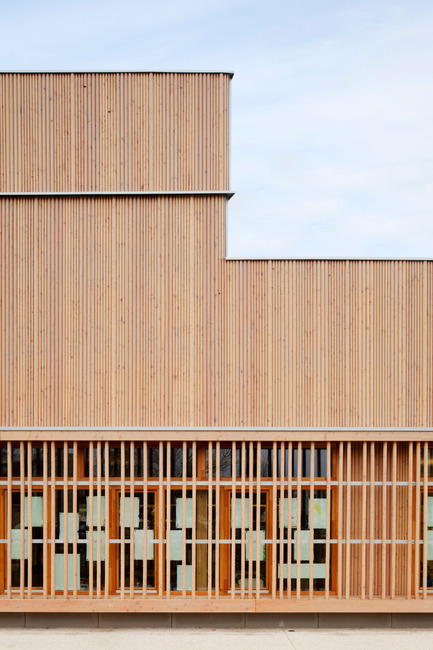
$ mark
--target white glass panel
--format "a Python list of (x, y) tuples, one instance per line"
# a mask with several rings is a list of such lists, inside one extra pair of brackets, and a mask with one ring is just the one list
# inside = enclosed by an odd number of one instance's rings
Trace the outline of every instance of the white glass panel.
[[(297, 512), (298, 498), (292, 498), (291, 509), (291, 527), (295, 527), (297, 524)], [(288, 498), (283, 498), (283, 522), (284, 527), (288, 527)], [(280, 518), (281, 516), (281, 498), (279, 498)]]
[[(264, 543), (265, 537), (265, 531), (260, 530), (260, 560), (266, 560), (266, 547)], [(253, 541), (252, 548), (252, 560), (255, 561), (256, 559), (256, 550), (257, 532), (252, 530), (252, 537)], [(245, 554), (246, 560), (249, 560), (249, 547), (250, 531), (246, 531), (246, 552)]]
[[(95, 495), (93, 498), (93, 527), (96, 527), (98, 525), (97, 510), (97, 498)], [(101, 526), (105, 526), (105, 496), (101, 496)], [(86, 497), (87, 502), (86, 521), (87, 526), (90, 526), (89, 519), (89, 511), (90, 497)]]
[[(93, 544), (92, 542), (93, 550), (93, 561), (96, 562), (97, 560), (98, 538), (98, 531), (94, 530), (93, 533)], [(101, 532), (101, 561), (105, 561), (105, 532), (103, 529)], [(89, 530), (86, 534), (87, 543), (86, 548), (86, 560), (89, 561), (89, 549), (90, 545), (89, 540)]]
[[(144, 546), (144, 541), (143, 530), (139, 529), (134, 531), (134, 559), (139, 560), (143, 560)], [(154, 560), (154, 531), (148, 528), (147, 533), (147, 560)]]
[[(192, 566), (186, 564), (185, 568), (186, 570), (185, 574), (186, 590), (189, 591), (192, 589)], [(177, 590), (180, 591), (182, 590), (182, 565), (177, 565)]]
[(327, 505), (327, 498), (315, 498), (313, 501), (313, 509), (314, 513), (313, 518), (313, 528), (317, 528), (326, 529)]
[[(68, 513), (68, 542), (71, 543), (74, 541), (74, 532), (73, 513)], [(60, 523), (59, 538), (64, 540), (64, 514), (62, 511), (59, 515), (59, 525)], [(77, 514), (76, 524), (77, 536), (77, 540), (78, 538), (79, 521), (80, 517), (79, 514)]]
[[(309, 560), (310, 540), (310, 531), (305, 530), (301, 530), (300, 539), (300, 559), (301, 561), (305, 560)], [(294, 532), (294, 560), (297, 560), (297, 529)]]
[[(64, 590), (64, 554), (55, 554), (55, 589), (59, 591)], [(74, 586), (73, 571), (73, 554), (68, 554), (68, 591), (73, 590)], [(77, 556), (77, 587), (79, 590), (80, 584), (80, 565), (79, 556)]]
[[(193, 523), (193, 519), (192, 498), (186, 498), (186, 507), (185, 528), (192, 528)], [(183, 522), (183, 498), (176, 498), (176, 528), (182, 528)]]
[[(43, 497), (32, 497), (32, 527), (41, 527), (43, 524)], [(28, 528), (28, 497), (25, 497), (25, 521), (24, 525)]]
[(170, 530), (170, 557), (171, 561), (182, 561), (182, 531), (174, 530)]
[[(21, 529), (12, 529), (11, 534), (11, 559), (20, 559), (21, 543), (20, 544), (21, 536)], [(28, 530), (24, 528), (24, 559), (28, 559)]]

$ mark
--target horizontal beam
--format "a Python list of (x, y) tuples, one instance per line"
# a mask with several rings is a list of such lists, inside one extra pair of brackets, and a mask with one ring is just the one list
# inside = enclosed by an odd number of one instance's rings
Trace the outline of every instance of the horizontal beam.
[(96, 191), (56, 191), (0, 192), (0, 198), (35, 198), (39, 197), (43, 198), (56, 197), (66, 198), (71, 197), (146, 197), (183, 196), (207, 196), (222, 195), (229, 199), (233, 196), (235, 192), (227, 190), (179, 190), (155, 191), (151, 190), (147, 191), (138, 191), (133, 190), (127, 191), (117, 191), (113, 190), (105, 191)]
[(87, 598), (67, 599), (62, 598), (48, 599), (34, 597), (30, 599), (0, 599), (0, 612), (97, 612), (101, 613), (114, 612), (148, 612), (152, 613), (189, 612), (209, 612), (214, 613), (241, 612), (320, 613), (325, 612), (344, 613), (433, 613), (433, 598), (421, 599), (360, 599), (356, 598), (346, 599), (315, 597), (311, 599), (304, 597), (299, 599), (295, 597), (280, 599), (261, 598), (257, 599), (231, 599), (230, 597), (215, 599), (200, 598), (188, 599), (172, 597), (169, 599), (143, 598), (135, 599), (123, 599), (112, 597), (108, 599), (91, 599)]
[(99, 441), (139, 441), (143, 440), (172, 441), (268, 441), (283, 442), (287, 441), (314, 442), (342, 442), (346, 441), (361, 442), (385, 441), (414, 442), (433, 442), (433, 428), (398, 428), (381, 427), (373, 428), (347, 428), (260, 427), (256, 428), (248, 427), (2, 427), (0, 431), (0, 441), (61, 441), (65, 440), (86, 441), (90, 440)]

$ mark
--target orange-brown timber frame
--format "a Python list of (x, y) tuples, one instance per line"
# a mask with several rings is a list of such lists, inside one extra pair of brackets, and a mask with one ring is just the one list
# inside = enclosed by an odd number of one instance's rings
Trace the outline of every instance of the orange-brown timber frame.
[[(225, 256), (225, 223), (229, 184), (229, 73), (5, 73), (0, 78), (0, 438), (7, 457), (0, 526), (3, 533), (0, 611), (433, 611), (433, 599), (427, 581), (428, 523), (424, 508), (429, 492), (430, 443), (433, 439), (433, 263), (421, 260), (228, 260)], [(179, 444), (195, 458), (197, 472), (189, 479), (183, 466), (181, 481), (161, 473), (156, 479), (157, 523), (166, 537), (155, 542), (159, 579), (156, 595), (125, 591), (124, 576), (117, 593), (101, 590), (101, 543), (97, 545), (95, 584), (87, 595), (76, 588), (59, 593), (47, 577), (41, 594), (24, 587), (24, 545), (18, 593), (11, 587), (7, 558), (11, 543), (11, 493), (42, 491), (48, 522), (56, 489), (78, 490), (78, 469), (67, 485), (56, 478), (45, 451), (62, 445), (78, 460), (80, 443), (88, 444), (98, 459), (94, 477), (87, 477), (87, 489), (95, 494), (98, 523), (94, 535), (101, 535), (101, 493), (106, 479), (101, 468), (107, 446), (118, 443), (122, 454), (138, 446), (157, 444), (162, 453)], [(333, 493), (326, 539), (327, 585), (322, 593), (301, 589), (299, 544), (295, 588), (286, 589), (276, 569), (285, 534), (278, 503), (292, 480), (292, 488), (311, 490), (310, 508), (315, 488)], [(221, 530), (230, 536), (205, 592), (186, 591), (186, 511), (182, 528), (182, 594), (166, 588), (170, 537), (163, 508), (169, 508), (170, 489), (189, 490), (197, 500), (200, 481), (208, 491), (209, 526), (214, 512), (222, 521), (214, 546), (219, 549)], [(222, 512), (223, 481), (232, 498), (239, 493), (242, 505), (241, 548), (245, 560), (246, 525), (257, 490), (268, 490), (268, 590), (262, 594), (244, 569), (237, 590), (223, 590), (216, 582), (227, 574), (234, 585), (236, 533), (229, 514)], [(319, 486), (310, 477), (290, 476), (277, 466), (277, 449), (292, 456), (299, 445), (307, 450), (322, 445), (332, 457), (332, 471)], [(240, 454), (240, 473), (233, 482), (218, 475), (211, 481), (198, 471), (205, 444), (209, 453), (228, 443)], [(43, 446), (45, 463), (41, 485), (34, 485), (27, 466), (16, 477), (8, 465), (13, 444)], [(261, 446), (272, 449), (273, 478), (246, 475), (247, 459), (259, 458)], [(120, 503), (135, 490), (144, 490), (145, 477), (117, 476)], [(193, 521), (192, 563), (203, 562), (197, 521)], [(43, 543), (47, 561), (52, 552), (47, 522)], [(107, 498), (107, 513), (113, 521), (119, 513)], [(120, 532), (119, 557), (125, 554), (125, 534)]]

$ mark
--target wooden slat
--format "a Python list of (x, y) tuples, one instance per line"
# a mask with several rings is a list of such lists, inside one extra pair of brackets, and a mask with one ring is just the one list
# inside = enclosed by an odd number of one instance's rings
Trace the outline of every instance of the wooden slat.
[(367, 444), (365, 441), (362, 446), (362, 489), (361, 512), (361, 521), (362, 519), (361, 528), (361, 598), (364, 599), (366, 595), (366, 546), (367, 524)]
[(397, 489), (396, 485), (397, 477), (397, 444), (395, 441), (392, 445), (392, 457), (391, 480), (392, 485), (391, 488), (391, 576), (391, 588), (390, 593), (391, 599), (395, 599), (396, 589), (396, 534), (397, 512)]
[(370, 445), (370, 487), (369, 494), (370, 498), (369, 521), (369, 594), (369, 598), (372, 599), (374, 592), (374, 559), (375, 555), (374, 551), (375, 529), (375, 505), (376, 501), (375, 496), (375, 444), (373, 441)]
[(32, 522), (33, 518), (32, 511), (32, 466), (32, 442), (27, 442), (27, 493), (28, 497), (27, 501), (28, 505), (27, 507), (28, 527), (28, 548), (27, 555), (28, 553), (27, 568), (27, 597), (31, 599), (32, 589), (33, 567), (33, 533)]
[(387, 473), (388, 451), (387, 442), (384, 442), (382, 448), (382, 526), (381, 534), (382, 538), (381, 553), (381, 569), (382, 591), (382, 599), (385, 599), (386, 595), (386, 577), (387, 579), (386, 570), (387, 546), (387, 519), (384, 515), (387, 511)]
[[(283, 586), (284, 584), (284, 573), (283, 569), (284, 559), (284, 545), (285, 541), (284, 536), (284, 494), (285, 472), (285, 443), (281, 442), (279, 447), (280, 451), (280, 482), (279, 505), (278, 513), (279, 521), (279, 555), (278, 559), (279, 571), (279, 595), (282, 600), (284, 592)], [(289, 552), (290, 548), (289, 541), (289, 537), (288, 535), (287, 544), (287, 553), (288, 559), (287, 564), (290, 564)], [(290, 532), (290, 522), (288, 522), (288, 529)], [(289, 575), (287, 575), (287, 582), (289, 585)], [(287, 493), (289, 494), (290, 487)]]
[(233, 441), (231, 451), (231, 528), (231, 543), (230, 582), (231, 598), (235, 599), (235, 579), (236, 557), (236, 443)]
[[(148, 518), (148, 445), (146, 441), (143, 444), (143, 599), (147, 598), (147, 563), (148, 547), (147, 540)], [(155, 533), (154, 537), (156, 537), (157, 532), (156, 509), (156, 502), (155, 505)], [(153, 551), (154, 551), (153, 555), (156, 559), (156, 548), (154, 545)], [(155, 575), (156, 577), (156, 570)]]
[(68, 576), (68, 541), (69, 537), (68, 522), (68, 497), (69, 493), (68, 486), (68, 443), (64, 441), (63, 450), (63, 500), (64, 522), (63, 552), (64, 553), (63, 586), (63, 597), (68, 599), (68, 583), (69, 585)]
[[(6, 525), (7, 531), (7, 565), (6, 586), (7, 596), (9, 600), (12, 596), (12, 542), (11, 538), (12, 532), (12, 445), (9, 441), (7, 444), (7, 521)], [(46, 578), (44, 576), (44, 597), (46, 598), (45, 586)]]
[(101, 443), (99, 440), (96, 444), (97, 464), (97, 543), (96, 572), (96, 596), (99, 600), (101, 597), (101, 558), (102, 536), (102, 514), (101, 509), (102, 503), (102, 470), (101, 447)]
[(325, 598), (329, 598), (330, 586), (330, 568), (331, 546), (330, 542), (331, 536), (331, 509), (332, 505), (331, 500), (331, 475), (332, 471), (331, 446), (328, 441), (326, 448), (326, 456), (327, 460), (326, 463), (327, 470), (326, 481), (326, 497), (327, 509), (326, 518), (325, 563), (326, 570), (325, 579)]
[[(88, 554), (89, 560), (88, 564), (89, 570), (89, 598), (92, 599), (94, 594), (94, 583), (93, 579), (94, 557), (93, 551), (94, 537), (93, 525), (94, 517), (94, 506), (93, 502), (94, 490), (94, 445), (93, 441), (90, 441), (89, 446), (89, 497), (88, 526), (89, 530), (88, 549)], [(125, 464), (124, 449), (124, 444), (122, 441), (121, 446), (121, 451), (123, 448), (123, 459), (121, 455), (121, 466), (123, 473), (123, 485), (124, 483), (124, 468)]]
[(338, 566), (337, 570), (338, 592), (338, 598), (342, 599), (342, 582), (343, 576), (342, 572), (343, 568), (342, 547), (343, 533), (343, 461), (343, 443), (340, 441), (339, 448), (338, 471)]
[(426, 442), (423, 447), (423, 458), (424, 462), (423, 473), (423, 586), (422, 590), (423, 596), (423, 600), (427, 598), (428, 561), (428, 517), (428, 443)]
[(166, 597), (170, 599), (170, 578), (171, 556), (171, 498), (171, 443), (167, 441), (166, 448), (167, 459), (166, 496)]
[(272, 598), (276, 599), (277, 581), (277, 504), (277, 443), (274, 441), (272, 449), (272, 557)]
[(105, 509), (104, 517), (105, 523), (105, 557), (104, 596), (107, 600), (109, 596), (110, 556), (110, 520), (109, 477), (110, 472), (109, 453), (109, 443), (105, 441), (104, 446), (105, 459), (104, 470), (105, 468), (104, 477)]
[(50, 472), (51, 488), (50, 493), (51, 505), (50, 528), (50, 540), (51, 544), (50, 549), (50, 561), (51, 583), (50, 588), (51, 598), (55, 598), (55, 541), (56, 533), (55, 535), (56, 521), (56, 489), (55, 484), (56, 476), (55, 453), (56, 449), (54, 441), (51, 444), (51, 465)]
[(296, 527), (297, 531), (296, 548), (296, 596), (299, 600), (301, 593), (300, 561), (301, 553), (301, 506), (302, 500), (301, 496), (302, 490), (302, 443), (299, 441), (297, 449), (298, 452), (297, 457), (297, 523)]
[(351, 467), (352, 461), (351, 446), (351, 442), (348, 442), (346, 449), (346, 479), (347, 483), (346, 490), (346, 540), (345, 573), (346, 582), (345, 587), (345, 595), (346, 599), (350, 598), (350, 588), (351, 566), (351, 492), (352, 494), (351, 485), (352, 476)]
[[(120, 462), (121, 466), (120, 487), (120, 596), (123, 600), (125, 596), (125, 512), (126, 508), (125, 499), (125, 442), (121, 440), (120, 447)], [(162, 465), (161, 456), (160, 457), (160, 466)], [(89, 557), (90, 559), (90, 552)]]
[(256, 599), (260, 599), (260, 560), (261, 554), (260, 541), (261, 519), (261, 443), (260, 440), (257, 444), (257, 465), (256, 488), (256, 504), (257, 508), (256, 513), (256, 582)]
[(314, 443), (311, 443), (310, 450), (310, 464), (309, 497), (310, 501), (309, 506), (309, 520), (310, 524), (309, 529), (309, 598), (313, 598), (313, 576), (314, 554), (314, 493), (315, 471), (315, 447)]
[[(73, 546), (73, 599), (77, 598), (78, 577), (77, 560), (77, 537), (78, 533), (76, 524), (78, 515), (77, 510), (78, 488), (77, 490), (78, 472), (78, 446), (76, 440), (73, 444), (73, 477), (72, 502), (73, 522), (74, 522), (72, 534)], [(91, 461), (90, 456), (89, 458), (89, 464)]]
[(218, 598), (219, 594), (220, 576), (220, 523), (221, 519), (220, 508), (220, 442), (216, 441), (216, 467), (215, 488), (216, 492), (215, 515), (216, 520), (215, 541), (215, 598)]
[(420, 571), (420, 525), (421, 503), (421, 490), (420, 483), (421, 461), (421, 446), (419, 442), (416, 443), (415, 466), (416, 477), (415, 494), (415, 564), (414, 568), (415, 576), (415, 599), (419, 599)]
[(253, 596), (253, 589), (252, 585), (253, 581), (253, 503), (254, 497), (253, 478), (254, 456), (254, 446), (253, 442), (249, 442), (249, 479), (248, 484), (249, 506), (248, 518), (249, 536), (249, 543), (248, 582), (248, 596), (251, 600)]
[[(290, 600), (292, 596), (292, 580), (291, 575), (292, 553), (292, 498), (293, 466), (293, 443), (289, 441), (288, 446), (288, 521), (288, 537), (287, 542), (288, 546), (287, 553), (288, 551), (287, 561), (288, 567), (287, 590), (287, 596)], [(290, 574), (289, 571), (289, 566), (290, 568)]]
[(182, 455), (182, 597), (186, 598), (186, 511), (187, 489), (187, 446), (186, 442), (183, 442)]
[(196, 596), (196, 540), (197, 520), (196, 516), (197, 508), (197, 443), (193, 441), (192, 446), (192, 542), (192, 591), (191, 595), (194, 600)]
[(246, 551), (246, 525), (245, 506), (246, 484), (246, 444), (244, 441), (241, 446), (241, 598), (245, 598), (245, 573)]
[(413, 534), (412, 530), (413, 524), (413, 485), (412, 487), (413, 479), (413, 443), (408, 443), (408, 496), (407, 501), (408, 505), (407, 510), (407, 536), (408, 540), (407, 549), (407, 565), (406, 582), (407, 598), (410, 599), (412, 595), (412, 560), (413, 556), (412, 551), (412, 542)]
[(25, 447), (24, 443), (20, 443), (20, 599), (24, 598), (25, 563), (25, 544), (24, 535), (25, 505)]
[(211, 599), (212, 595), (212, 579), (213, 575), (212, 570), (212, 560), (213, 534), (212, 525), (213, 503), (213, 491), (212, 487), (213, 477), (213, 461), (212, 463), (213, 447), (212, 442), (208, 442), (208, 514), (207, 537), (207, 553), (208, 575), (208, 584), (207, 588), (208, 594), (208, 599)]

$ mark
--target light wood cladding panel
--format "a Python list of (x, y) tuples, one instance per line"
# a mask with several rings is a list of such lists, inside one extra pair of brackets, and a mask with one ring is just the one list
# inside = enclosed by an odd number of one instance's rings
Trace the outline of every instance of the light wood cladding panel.
[(198, 74), (178, 73), (121, 73), (15, 74), (0, 73), (0, 192), (107, 191), (228, 191), (228, 137), (229, 75), (221, 73)]
[(227, 262), (224, 274), (224, 288), (226, 309), (224, 350), (227, 405), (224, 413), (226, 425), (261, 426), (373, 426), (378, 427), (433, 426), (433, 263), (426, 261), (250, 261)]
[(433, 348), (432, 341), (433, 263), (419, 261), (224, 261), (225, 198), (221, 197), (121, 198), (3, 198), (0, 202), (0, 291), (1, 311), (0, 426), (185, 426), (432, 427)]

